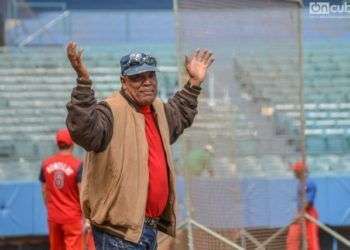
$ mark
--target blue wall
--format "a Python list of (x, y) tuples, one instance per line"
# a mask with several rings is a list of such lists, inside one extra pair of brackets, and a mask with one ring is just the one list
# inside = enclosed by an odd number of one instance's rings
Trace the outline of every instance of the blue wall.
[(33, 182), (4, 182), (0, 184), (0, 236), (38, 235), (47, 234), (46, 213), (43, 203), (40, 188), (40, 184), (37, 182), (33, 183)]
[[(195, 199), (194, 208), (202, 202), (207, 204), (196, 211), (197, 220), (206, 225), (219, 228), (232, 228), (238, 225), (245, 227), (264, 227), (271, 228), (285, 226), (294, 216), (296, 209), (295, 199), (289, 199), (285, 197), (293, 197), (296, 191), (296, 183), (295, 179), (277, 178), (272, 179), (256, 178), (239, 179), (239, 184), (242, 191), (240, 195), (244, 202), (240, 221), (236, 221), (229, 216), (235, 209), (235, 204), (230, 199), (234, 196), (217, 192), (220, 185), (232, 185), (232, 180), (228, 179), (223, 180), (219, 179), (199, 179), (192, 184), (192, 190), (198, 189), (201, 193), (200, 198)], [(40, 183), (36, 182), (2, 182), (0, 186), (0, 236), (47, 235), (46, 212), (41, 196)], [(350, 226), (350, 176), (344, 177), (321, 176), (312, 178), (316, 183), (318, 190), (316, 205), (322, 222), (332, 226)], [(185, 200), (185, 184), (183, 179), (178, 178), (177, 187), (179, 206), (178, 216), (180, 221), (186, 217)], [(215, 206), (215, 212), (209, 205)], [(223, 221), (226, 215), (230, 217)]]

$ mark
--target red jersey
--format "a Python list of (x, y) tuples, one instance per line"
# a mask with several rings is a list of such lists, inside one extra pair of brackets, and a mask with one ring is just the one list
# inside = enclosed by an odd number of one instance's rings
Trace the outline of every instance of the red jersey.
[(157, 217), (161, 216), (166, 206), (168, 199), (169, 194), (168, 177), (168, 168), (166, 156), (163, 145), (161, 136), (155, 120), (153, 111), (149, 106), (145, 106), (140, 109), (141, 113), (143, 113), (145, 117), (145, 128), (149, 151), (148, 159), (149, 177), (148, 195), (145, 214), (149, 217)]
[(71, 154), (66, 154), (58, 153), (42, 161), (42, 164), (40, 176), (40, 181), (45, 183), (46, 196), (48, 215), (48, 220), (57, 223), (72, 223), (82, 219), (82, 212), (80, 206), (78, 184), (81, 180), (82, 168), (82, 162)]

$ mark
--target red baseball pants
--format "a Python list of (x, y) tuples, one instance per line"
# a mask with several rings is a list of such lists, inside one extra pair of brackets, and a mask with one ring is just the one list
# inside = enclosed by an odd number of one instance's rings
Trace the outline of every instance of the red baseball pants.
[(50, 250), (83, 250), (83, 224), (81, 220), (77, 222), (68, 224), (59, 224), (51, 222), (48, 222), (49, 228)]
[[(297, 222), (290, 225), (288, 232), (286, 249), (289, 250), (299, 250), (301, 245), (302, 235), (302, 224)], [(319, 229), (317, 225), (306, 219), (305, 221), (306, 226), (307, 240), (308, 250), (320, 250), (319, 241)], [(318, 214), (315, 208), (313, 207), (309, 207), (306, 212), (312, 217), (316, 219), (318, 219)]]

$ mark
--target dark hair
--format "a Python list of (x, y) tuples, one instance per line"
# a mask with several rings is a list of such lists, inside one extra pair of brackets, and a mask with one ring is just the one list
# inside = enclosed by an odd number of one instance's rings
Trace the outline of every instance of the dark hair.
[(68, 145), (64, 143), (60, 142), (57, 144), (57, 145), (60, 150), (65, 150), (70, 148), (74, 145)]

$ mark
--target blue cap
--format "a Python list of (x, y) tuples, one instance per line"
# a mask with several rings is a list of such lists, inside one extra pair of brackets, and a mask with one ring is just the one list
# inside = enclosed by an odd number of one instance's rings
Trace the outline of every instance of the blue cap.
[(157, 64), (156, 60), (153, 56), (145, 54), (146, 53), (132, 53), (122, 57), (120, 61), (121, 70), (121, 74), (123, 75), (127, 75), (129, 76), (138, 74), (151, 71), (157, 71), (157, 67), (156, 69)]

